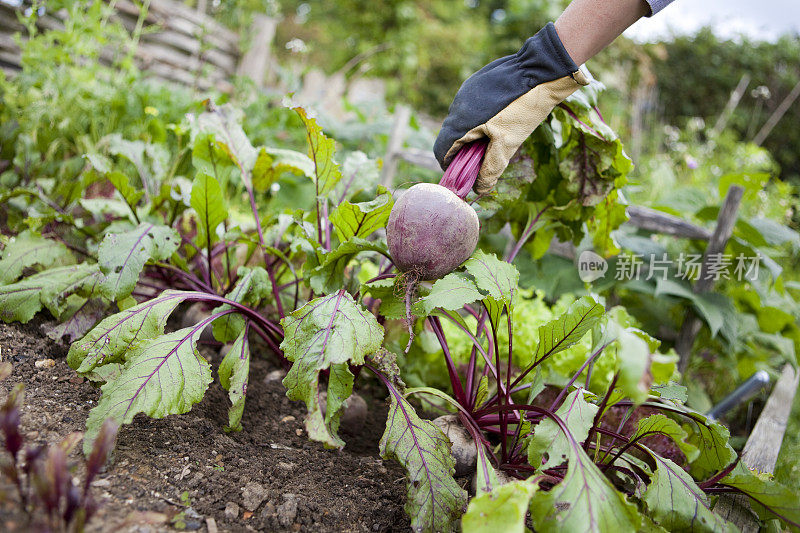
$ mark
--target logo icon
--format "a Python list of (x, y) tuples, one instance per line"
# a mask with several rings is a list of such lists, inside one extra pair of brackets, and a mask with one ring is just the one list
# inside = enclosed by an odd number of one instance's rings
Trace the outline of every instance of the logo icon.
[(608, 264), (606, 260), (591, 250), (585, 250), (580, 255), (578, 259), (578, 271), (580, 279), (584, 282), (592, 282), (604, 276), (608, 269)]

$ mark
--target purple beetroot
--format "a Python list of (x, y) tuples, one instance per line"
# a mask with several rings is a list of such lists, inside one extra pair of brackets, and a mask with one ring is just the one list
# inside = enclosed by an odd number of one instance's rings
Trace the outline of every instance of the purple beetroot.
[(455, 269), (471, 256), (477, 245), (480, 227), (476, 211), (464, 200), (476, 180), (487, 143), (481, 140), (467, 145), (460, 150), (446, 170), (440, 184), (420, 183), (409, 188), (395, 203), (390, 214), (386, 229), (388, 245), (394, 264), (404, 275), (406, 314), (410, 336), (406, 351), (410, 348), (413, 337), (411, 314), (412, 301), (419, 281), (440, 279)]
[(392, 209), (387, 226), (387, 241), (395, 266), (416, 281), (438, 279), (453, 271), (471, 255), (477, 245), (480, 227), (476, 211), (463, 200), (476, 180), (486, 145), (483, 140), (469, 144), (461, 149), (448, 167), (439, 185), (426, 183), (415, 184), (401, 196)]
[(401, 271), (410, 273), (420, 280), (434, 280), (442, 277), (454, 270), (470, 256), (477, 245), (479, 233), (479, 222), (475, 210), (450, 190), (440, 185), (421, 183), (413, 186), (401, 196), (392, 209), (387, 226), (387, 240), (395, 266)]

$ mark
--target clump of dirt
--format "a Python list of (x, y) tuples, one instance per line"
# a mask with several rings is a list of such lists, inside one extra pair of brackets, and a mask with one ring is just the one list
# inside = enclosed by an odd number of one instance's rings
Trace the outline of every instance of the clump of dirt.
[[(254, 354), (241, 433), (225, 433), (228, 404), (227, 394), (215, 380), (203, 401), (186, 414), (153, 420), (141, 415), (120, 431), (111, 462), (94, 483), (95, 496), (103, 504), (87, 531), (168, 531), (178, 529), (206, 531), (408, 531), (409, 523), (403, 509), (405, 492), (402, 468), (379, 457), (376, 449), (386, 420), (385, 393), (368, 381), (360, 391), (369, 404), (368, 418), (358, 434), (341, 431), (347, 446), (342, 450), (328, 450), (308, 440), (303, 428), (304, 405), (288, 400), (279, 379), (265, 379), (276, 367), (264, 358)], [(27, 386), (21, 427), (28, 443), (56, 443), (72, 431), (82, 431), (89, 411), (96, 404), (101, 392), (70, 369), (64, 361), (67, 347), (49, 340), (42, 331), (51, 324), (36, 322), (26, 325), (0, 324), (0, 359), (14, 363), (13, 375), (0, 385), (0, 401), (4, 401), (12, 385), (21, 381)], [(25, 519), (17, 508), (11, 487), (0, 483), (0, 493), (5, 492), (11, 499), (0, 498), (0, 530), (26, 531)], [(55, 366), (35, 365), (36, 360), (54, 358)], [(215, 349), (202, 349), (206, 356), (219, 362)], [(82, 466), (78, 450), (69, 459)]]

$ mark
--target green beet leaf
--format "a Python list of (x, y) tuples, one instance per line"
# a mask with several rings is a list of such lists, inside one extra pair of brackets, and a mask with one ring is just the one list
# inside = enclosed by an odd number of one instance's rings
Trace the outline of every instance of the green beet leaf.
[(737, 455), (729, 443), (730, 435), (728, 428), (716, 422), (708, 421), (704, 416), (693, 412), (694, 423), (685, 426), (689, 434), (687, 442), (695, 446), (700, 451), (697, 457), (691, 464), (691, 473), (695, 479), (704, 479), (723, 469), (729, 465), (736, 459)]
[(441, 430), (431, 422), (420, 418), (409, 403), (396, 390), (390, 389), (391, 402), (385, 431), (379, 443), (379, 450), (383, 458), (397, 460), (407, 472), (407, 498), (405, 509), (411, 520), (412, 530), (419, 532), (445, 532), (458, 530), (456, 522), (467, 503), (467, 493), (454, 481), (455, 461), (450, 452), (450, 442)]
[(651, 391), (657, 395), (662, 399), (681, 403), (685, 403), (688, 398), (687, 387), (671, 381), (661, 385), (656, 385), (651, 388)]
[(108, 299), (116, 300), (129, 295), (133, 291), (145, 263), (152, 260), (166, 260), (176, 251), (180, 242), (180, 238), (175, 230), (166, 226), (149, 223), (142, 223), (134, 229), (120, 233), (107, 233), (100, 246), (98, 252), (98, 261), (105, 278), (100, 286), (100, 293)]
[(662, 457), (647, 449), (656, 464), (656, 470), (644, 494), (644, 500), (653, 519), (660, 525), (669, 531), (684, 531), (713, 533), (738, 530), (711, 510), (706, 496), (686, 471), (672, 461)]
[(198, 215), (197, 247), (203, 247), (213, 244), (216, 239), (216, 229), (228, 216), (223, 197), (223, 192), (219, 183), (215, 177), (201, 172), (195, 178), (192, 186), (190, 203)]
[(616, 368), (619, 374), (617, 384), (624, 394), (637, 402), (642, 402), (646, 400), (650, 389), (643, 381), (648, 370), (650, 355), (650, 350), (647, 343), (637, 334), (638, 330), (634, 328), (627, 328), (617, 327), (616, 332), (616, 340), (613, 346), (616, 354)]
[[(266, 270), (262, 267), (240, 267), (237, 272), (238, 280), (232, 291), (226, 295), (228, 299), (254, 308), (258, 306), (260, 302), (270, 294), (271, 284)], [(216, 319), (212, 325), (213, 336), (219, 341), (224, 343), (232, 341), (237, 338), (243, 329), (245, 320), (243, 316), (237, 313), (231, 313)], [(231, 308), (229, 304), (224, 304), (214, 309), (214, 313), (226, 310)]]
[(326, 196), (337, 184), (343, 177), (334, 157), (335, 148), (333, 139), (326, 136), (317, 122), (313, 117), (308, 116), (307, 112), (301, 107), (292, 108), (300, 117), (306, 127), (309, 148), (308, 155), (314, 164), (314, 179), (317, 189), (318, 197)]
[(549, 491), (535, 493), (531, 505), (531, 517), (537, 532), (547, 533), (578, 532), (637, 531), (642, 520), (635, 506), (630, 503), (623, 494), (619, 493), (574, 439), (569, 438), (569, 462), (565, 478)]
[(685, 456), (688, 462), (694, 461), (698, 456), (700, 452), (694, 445), (686, 441), (688, 434), (676, 421), (662, 414), (655, 414), (640, 420), (636, 431), (632, 437), (632, 440), (636, 440), (642, 437), (650, 435), (664, 435), (671, 438)]
[(499, 302), (504, 302), (508, 307), (512, 304), (514, 295), (517, 289), (519, 273), (512, 264), (500, 260), (493, 254), (487, 254), (481, 250), (477, 250), (464, 264), (465, 268), (475, 279), (478, 287), (482, 290), (487, 291), (492, 298)]
[(130, 183), (128, 176), (118, 171), (111, 171), (106, 176), (109, 181), (115, 188), (128, 206), (132, 213), (135, 213), (136, 205), (144, 194), (142, 190), (134, 188)]
[(37, 265), (45, 267), (53, 266), (60, 261), (62, 265), (74, 262), (71, 254), (63, 243), (45, 238), (34, 232), (27, 230), (16, 236), (4, 249), (0, 261), (0, 285), (10, 284), (18, 279), (22, 274), (24, 269)]
[(92, 329), (80, 340), (71, 344), (67, 359), (68, 364), (79, 373), (88, 373), (103, 365), (122, 362), (127, 352), (143, 341), (153, 339), (163, 334), (167, 320), (176, 307), (192, 295), (202, 295), (195, 292), (167, 290), (155, 298), (124, 310), (104, 319)]
[(564, 314), (544, 325), (539, 327), (539, 341), (533, 357), (532, 363), (564, 350), (579, 342), (583, 336), (595, 326), (603, 315), (603, 306), (593, 298), (586, 296), (572, 303)]
[(192, 150), (192, 165), (198, 174), (205, 174), (214, 177), (223, 191), (236, 177), (241, 175), (241, 171), (231, 159), (227, 150), (222, 144), (218, 143), (214, 134), (210, 133), (200, 133), (194, 138)]
[[(192, 123), (192, 129), (193, 139), (204, 135), (214, 140), (214, 147), (219, 148), (228, 157), (224, 158), (240, 168), (239, 175), (247, 187), (250, 187), (249, 178), (257, 158), (258, 154), (247, 137), (241, 125), (244, 112), (228, 104), (217, 106), (212, 104), (207, 111), (199, 115)], [(213, 175), (224, 185), (226, 181), (208, 169), (201, 167), (197, 170)], [(211, 158), (205, 159), (202, 153), (196, 159), (200, 161), (206, 160), (211, 163), (216, 160)]]
[(353, 237), (366, 238), (375, 231), (385, 227), (393, 205), (392, 194), (386, 189), (380, 186), (376, 198), (367, 202), (351, 203), (345, 199), (330, 215), (330, 220), (334, 227), (339, 241), (344, 242)]
[(85, 297), (90, 295), (100, 279), (101, 275), (96, 265), (82, 264), (49, 269), (33, 275), (11, 284), (0, 286), (0, 319), (7, 322), (18, 321), (26, 324), (31, 318), (45, 306), (55, 317), (60, 318), (69, 308), (68, 298), (75, 293)]
[[(547, 417), (535, 426), (533, 435), (528, 441), (528, 454), (529, 462), (532, 466), (541, 467), (544, 457), (548, 457), (545, 465), (549, 468), (558, 466), (571, 456), (571, 441), (561, 430), (557, 423)], [(584, 394), (584, 389), (578, 388), (567, 396), (563, 403), (556, 412), (566, 425), (573, 439), (578, 442), (583, 442), (587, 437), (598, 409), (596, 405), (586, 401)]]
[(496, 488), (491, 492), (478, 495), (470, 501), (468, 508), (461, 521), (462, 531), (466, 533), (522, 533), (526, 531), (525, 522), (530, 500), (539, 487), (534, 483), (529, 481), (514, 481)]
[[(349, 293), (342, 290), (330, 295), (314, 299), (281, 320), (284, 331), (284, 339), (281, 346), (285, 356), (294, 363), (283, 382), (289, 399), (305, 401), (308, 411), (305, 423), (310, 438), (331, 447), (341, 447), (345, 445), (336, 434), (336, 412), (329, 409), (332, 405), (338, 409), (337, 398), (347, 397), (352, 387), (352, 375), (348, 376), (341, 367), (332, 368), (337, 365), (364, 364), (365, 356), (378, 350), (383, 340), (383, 330), (373, 315), (357, 304)], [(328, 408), (323, 416), (319, 396), (319, 373), (328, 368), (332, 369), (328, 387)]]
[(345, 285), (345, 269), (350, 261), (360, 252), (376, 252), (384, 255), (388, 255), (387, 247), (383, 241), (367, 241), (358, 237), (353, 237), (323, 255), (319, 260), (319, 265), (310, 270), (308, 277), (311, 288), (318, 293), (329, 293), (337, 290)]
[(730, 473), (719, 482), (722, 484), (740, 490), (751, 498), (751, 503), (753, 508), (764, 521), (778, 517), (792, 532), (800, 532), (800, 503), (797, 496), (797, 491), (783, 485), (775, 481), (767, 474), (762, 474), (748, 468), (741, 460)]
[(220, 382), (223, 388), (228, 391), (232, 405), (229, 409), (228, 431), (238, 431), (242, 430), (241, 421), (244, 408), (249, 373), (250, 353), (247, 335), (247, 328), (242, 328), (241, 332), (219, 366), (218, 371)]
[(460, 309), (465, 305), (483, 299), (483, 295), (477, 288), (473, 281), (461, 273), (450, 273), (434, 283), (429, 294), (421, 300), (426, 314), (430, 314), (434, 309), (439, 308), (447, 310), (456, 310)]
[(88, 416), (83, 451), (88, 454), (95, 438), (105, 420), (111, 418), (120, 424), (130, 423), (136, 414), (143, 413), (154, 418), (162, 418), (168, 415), (186, 413), (202, 399), (212, 379), (211, 368), (196, 348), (197, 341), (208, 320), (197, 325), (144, 341), (131, 350), (120, 375), (102, 386), (102, 396), (97, 405)]

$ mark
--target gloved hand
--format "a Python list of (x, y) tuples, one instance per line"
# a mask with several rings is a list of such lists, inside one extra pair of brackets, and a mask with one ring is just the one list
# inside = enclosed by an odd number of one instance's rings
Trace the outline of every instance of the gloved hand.
[(468, 78), (457, 92), (434, 146), (434, 154), (444, 170), (463, 145), (483, 137), (489, 138), (489, 142), (474, 189), (477, 194), (487, 193), (492, 189), (517, 149), (557, 105), (581, 86), (588, 84), (588, 80), (572, 60), (560, 40), (553, 24), (549, 23), (541, 30), (527, 41), (517, 54), (495, 60)]

